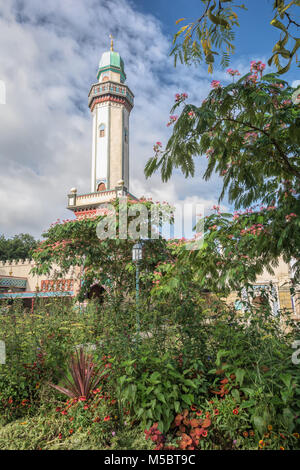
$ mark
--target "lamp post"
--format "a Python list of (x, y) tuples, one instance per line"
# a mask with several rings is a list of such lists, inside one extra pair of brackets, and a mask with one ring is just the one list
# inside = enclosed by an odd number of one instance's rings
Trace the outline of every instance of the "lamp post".
[(132, 259), (133, 261), (136, 265), (136, 315), (137, 329), (139, 333), (140, 328), (139, 313), (138, 308), (139, 310), (139, 263), (142, 259), (143, 255), (143, 248), (141, 243), (137, 243), (133, 246), (132, 251)]

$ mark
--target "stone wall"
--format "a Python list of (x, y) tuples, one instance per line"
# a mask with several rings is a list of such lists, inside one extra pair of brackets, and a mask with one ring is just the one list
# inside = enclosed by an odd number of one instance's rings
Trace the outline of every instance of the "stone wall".
[[(33, 260), (25, 259), (27, 260), (18, 260), (8, 261), (4, 262), (0, 261), (0, 276), (10, 277), (18, 277), (27, 279), (26, 287), (26, 291), (32, 291), (41, 290), (42, 281), (47, 280), (51, 280), (58, 276), (59, 270), (58, 266), (54, 266), (49, 275), (32, 275), (31, 270), (35, 265)], [(76, 294), (80, 287), (80, 268), (76, 267), (68, 272), (64, 277), (66, 279), (73, 279), (73, 289)]]

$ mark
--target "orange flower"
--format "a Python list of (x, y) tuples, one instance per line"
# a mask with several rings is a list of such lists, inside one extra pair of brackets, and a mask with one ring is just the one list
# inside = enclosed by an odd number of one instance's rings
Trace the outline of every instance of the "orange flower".
[(104, 421), (109, 421), (110, 420), (110, 416), (106, 416), (105, 418), (104, 416)]
[(215, 415), (219, 415), (219, 410), (217, 409), (215, 409), (214, 412)]
[(202, 410), (200, 410), (196, 412), (196, 414), (197, 416), (201, 416), (202, 414)]
[(227, 384), (229, 382), (228, 378), (225, 378), (219, 382), (222, 384)]
[(70, 429), (69, 432), (71, 435), (73, 433), (73, 429)]
[(193, 411), (196, 411), (197, 409), (198, 408), (194, 405), (193, 405), (189, 408)]
[(262, 440), (260, 440), (259, 443), (259, 448), (263, 448), (265, 445), (264, 441)]
[(237, 408), (233, 410), (233, 414), (236, 415), (238, 415), (239, 411)]
[(244, 431), (243, 434), (244, 437), (248, 437), (248, 435), (249, 435), (247, 431)]
[(285, 450), (283, 446), (280, 446), (280, 450)]
[(273, 428), (272, 425), (268, 425), (268, 429), (270, 432)]

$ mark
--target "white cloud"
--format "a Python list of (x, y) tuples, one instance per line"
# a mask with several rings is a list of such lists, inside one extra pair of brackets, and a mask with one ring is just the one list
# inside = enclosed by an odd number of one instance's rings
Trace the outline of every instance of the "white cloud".
[(115, 49), (119, 51), (124, 59), (128, 85), (135, 95), (135, 106), (132, 112), (130, 128), (130, 152), (131, 191), (138, 196), (151, 194), (154, 198), (168, 200), (172, 203), (195, 197), (209, 205), (216, 203), (220, 188), (220, 181), (216, 178), (208, 183), (203, 181), (199, 173), (196, 178), (187, 180), (177, 172), (169, 183), (162, 184), (158, 174), (146, 181), (143, 172), (146, 161), (152, 154), (153, 143), (158, 140), (166, 142), (170, 132), (166, 125), (175, 92), (187, 91), (191, 101), (200, 103), (207, 93), (211, 79), (206, 74), (205, 67), (199, 69), (173, 68), (173, 61), (169, 56), (170, 38), (163, 34), (159, 21), (153, 17), (135, 11), (127, 0), (43, 0), (11, 0), (0, 5), (0, 40), (2, 48), (0, 59), (0, 79), (5, 81), (7, 93), (6, 105), (0, 105), (0, 162), (1, 166), (0, 183), (1, 232), (10, 235), (21, 232), (29, 232), (37, 236), (57, 218), (69, 218), (73, 215), (65, 209), (67, 192), (75, 185), (79, 192), (88, 192), (90, 187), (91, 135), (91, 119), (87, 103), (87, 95), (91, 84), (95, 82), (98, 63), (103, 51), (108, 49), (110, 32), (115, 36)]

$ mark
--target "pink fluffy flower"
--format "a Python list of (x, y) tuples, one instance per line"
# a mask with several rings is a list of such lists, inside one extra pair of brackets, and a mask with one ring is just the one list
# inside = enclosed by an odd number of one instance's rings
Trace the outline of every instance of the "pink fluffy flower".
[(220, 81), (214, 80), (211, 82), (211, 87), (215, 89), (220, 88), (221, 88), (221, 86)]
[(175, 101), (178, 102), (183, 101), (188, 98), (188, 97), (187, 93), (181, 93), (183, 94), (176, 93), (175, 96)]
[(177, 121), (178, 117), (177, 115), (171, 115), (170, 118), (169, 122), (167, 124), (168, 127), (173, 124)]
[(293, 217), (297, 217), (298, 216), (294, 213), (290, 213), (290, 214), (285, 216), (286, 221), (289, 222)]
[(240, 74), (238, 70), (234, 70), (230, 68), (228, 70), (227, 68), (227, 73), (231, 75), (232, 77), (237, 76), (241, 75)]
[(262, 73), (266, 66), (266, 64), (265, 64), (260, 61), (251, 61), (250, 66), (250, 71), (253, 72), (257, 75), (258, 71), (260, 74), (261, 77), (262, 75)]

